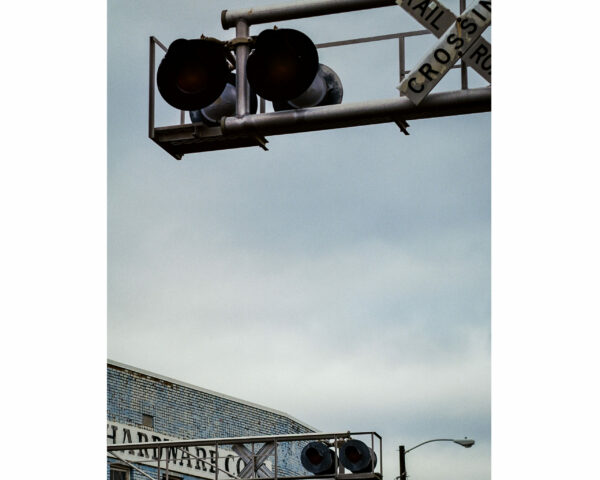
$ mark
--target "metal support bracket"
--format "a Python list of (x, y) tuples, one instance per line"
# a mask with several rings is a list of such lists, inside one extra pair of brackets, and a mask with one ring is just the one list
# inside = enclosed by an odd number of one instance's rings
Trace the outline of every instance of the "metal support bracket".
[(200, 124), (192, 123), (193, 129), (192, 136), (195, 138), (202, 138), (202, 130), (205, 130), (206, 128), (205, 126)]
[(265, 137), (261, 136), (254, 136), (255, 140), (257, 141), (259, 145), (264, 151), (268, 151), (268, 147), (265, 145), (269, 142), (268, 141)]
[(225, 43), (227, 48), (232, 48), (238, 45), (244, 44), (248, 44), (252, 45), (255, 41), (253, 37), (236, 37)]
[(406, 135), (410, 135), (410, 134), (407, 129), (409, 126), (408, 121), (407, 123), (405, 119), (395, 117), (393, 120), (401, 131)]

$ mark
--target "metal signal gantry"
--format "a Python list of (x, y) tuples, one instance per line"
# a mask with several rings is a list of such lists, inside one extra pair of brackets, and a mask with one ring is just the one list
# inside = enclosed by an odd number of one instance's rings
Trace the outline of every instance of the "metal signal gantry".
[[(477, 0), (473, 6), (457, 17), (438, 2), (351, 0), (313, 0), (283, 5), (221, 12), (221, 24), (226, 29), (235, 27), (236, 37), (228, 42), (207, 38), (174, 41), (167, 49), (152, 36), (150, 40), (150, 96), (149, 137), (179, 160), (187, 153), (252, 146), (259, 146), (266, 150), (267, 136), (393, 122), (407, 135), (406, 120), (484, 112), (491, 110), (491, 88), (467, 89), (465, 65), (461, 66), (463, 90), (425, 96), (429, 91), (465, 52), (459, 50), (456, 39), (468, 43), (465, 59), (486, 79), (491, 79), (491, 46), (477, 36), (490, 24), (489, 18), (480, 27), (476, 36), (463, 39), (459, 36), (471, 34), (470, 25), (482, 11), (491, 12), (491, 1)], [(250, 25), (397, 5), (404, 9), (439, 38), (450, 38), (456, 48), (451, 59), (444, 56), (436, 71), (431, 66), (432, 60), (404, 76), (403, 43), (401, 54), (401, 97), (388, 100), (342, 104), (343, 89), (341, 80), (331, 68), (320, 63), (316, 46), (304, 33), (288, 28), (263, 30), (258, 36), (250, 37)], [(181, 110), (181, 125), (154, 127), (154, 80), (161, 95), (168, 104)], [(161, 46), (166, 53), (155, 76), (155, 45)], [(418, 98), (406, 89), (405, 85), (418, 86), (421, 92)], [(264, 113), (264, 99), (272, 102), (274, 112)], [(438, 25), (449, 26), (446, 36), (434, 30)], [(481, 72), (480, 58), (487, 62), (485, 73)], [(429, 55), (440, 61), (439, 49)], [(257, 96), (261, 98), (261, 112), (257, 113)], [(428, 90), (421, 89), (420, 85), (430, 80)], [(185, 112), (189, 112), (191, 123), (185, 123)], [(481, 49), (487, 49), (490, 55), (484, 56)], [(461, 0), (461, 13), (466, 8)], [(335, 43), (348, 45), (351, 41)]]
[[(376, 449), (381, 459), (383, 439), (375, 432), (346, 432), (342, 433), (314, 433), (207, 439), (175, 440), (131, 443), (131, 437), (125, 437), (126, 443), (109, 443), (107, 450), (109, 458), (121, 465), (135, 470), (151, 480), (160, 480), (170, 474), (187, 475), (207, 480), (255, 479), (268, 480), (304, 480), (326, 478), (340, 480), (381, 480), (383, 476), (382, 466), (377, 464)], [(289, 465), (299, 460), (306, 471)], [(364, 442), (355, 437), (363, 438)]]

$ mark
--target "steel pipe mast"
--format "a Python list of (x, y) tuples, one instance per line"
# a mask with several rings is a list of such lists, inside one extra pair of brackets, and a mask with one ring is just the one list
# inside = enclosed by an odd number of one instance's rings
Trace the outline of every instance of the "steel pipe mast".
[(293, 2), (286, 4), (246, 9), (230, 10), (223, 10), (221, 14), (221, 22), (224, 29), (228, 29), (237, 25), (238, 21), (244, 21), (249, 25), (266, 23), (340, 13), (397, 5), (395, 0), (317, 0), (308, 2)]
[(276, 135), (386, 123), (401, 120), (419, 119), (485, 112), (491, 110), (491, 88), (483, 88), (440, 93), (430, 95), (418, 107), (405, 97), (395, 99), (316, 107), (289, 111), (258, 114), (241, 117), (224, 117), (221, 121), (221, 129), (224, 135), (233, 134)]

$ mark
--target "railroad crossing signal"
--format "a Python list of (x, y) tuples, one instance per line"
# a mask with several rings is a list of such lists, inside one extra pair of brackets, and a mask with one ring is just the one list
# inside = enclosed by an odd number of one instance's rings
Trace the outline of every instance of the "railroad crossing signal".
[(165, 101), (175, 108), (188, 111), (200, 109), (213, 103), (222, 93), (227, 83), (230, 71), (226, 56), (226, 50), (222, 43), (214, 39), (202, 39), (189, 40), (179, 39), (174, 41), (170, 46), (157, 71), (157, 83), (158, 89)]
[[(257, 101), (255, 92), (263, 98), (272, 101), (276, 111), (342, 103), (343, 88), (338, 76), (328, 66), (320, 64), (317, 49), (308, 36), (295, 29), (268, 29), (248, 41), (254, 47), (246, 62), (247, 77), (250, 88), (250, 113), (256, 112)], [(157, 87), (163, 99), (173, 107), (190, 112), (191, 121), (212, 125), (218, 125), (220, 118), (236, 114), (236, 79), (233, 71), (236, 67), (234, 56), (228, 56), (228, 44), (212, 38), (191, 39), (178, 39), (171, 44), (157, 71)]]
[[(167, 50), (155, 37), (150, 37), (150, 72), (149, 137), (177, 159), (188, 153), (253, 146), (259, 146), (266, 150), (267, 136), (394, 122), (406, 134), (407, 120), (486, 112), (491, 110), (491, 88), (468, 89), (464, 81), (462, 90), (428, 94), (459, 58), (472, 67), (487, 80), (491, 81), (491, 45), (480, 36), (491, 23), (491, 1), (475, 0), (474, 5), (457, 17), (437, 0), (335, 0), (314, 0), (276, 6), (222, 11), (221, 22), (224, 29), (235, 27), (235, 38), (228, 41), (206, 38), (174, 41)], [(343, 89), (340, 79), (331, 68), (320, 63), (315, 45), (305, 34), (293, 29), (268, 29), (255, 36), (250, 36), (249, 30), (252, 25), (398, 5), (430, 30), (439, 40), (437, 45), (401, 83), (399, 88), (403, 96), (382, 100), (356, 102), (342, 105)], [(154, 119), (154, 79), (165, 102), (181, 111), (181, 124), (155, 128)], [(274, 112), (265, 113), (261, 103), (261, 112), (257, 114), (258, 97), (272, 102)], [(155, 73), (155, 44), (167, 52)], [(400, 43), (401, 79), (404, 74), (404, 43)], [(193, 123), (184, 122), (186, 111)], [(332, 43), (349, 44), (361, 39)], [(381, 40), (394, 35), (382, 35)]]
[(363, 473), (374, 472), (377, 462), (377, 456), (374, 451), (363, 442), (355, 439), (350, 439), (339, 445), (339, 459), (333, 449), (332, 451), (326, 443), (316, 441), (308, 443), (303, 449), (300, 456), (301, 462), (305, 469), (316, 475), (330, 475), (335, 473), (335, 468), (342, 466), (350, 471), (354, 474), (359, 473)]
[(263, 98), (272, 101), (274, 110), (278, 111), (338, 104), (342, 102), (343, 88), (339, 78), (332, 69), (320, 63), (316, 46), (304, 33), (291, 29), (268, 29), (260, 33), (256, 39), (254, 49), (248, 59), (246, 64), (249, 85)]

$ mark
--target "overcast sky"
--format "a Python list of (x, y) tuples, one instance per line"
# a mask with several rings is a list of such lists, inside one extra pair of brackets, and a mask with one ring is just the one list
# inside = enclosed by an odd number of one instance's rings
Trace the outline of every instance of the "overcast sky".
[[(414, 479), (489, 478), (489, 431), (489, 187), (489, 114), (412, 122), (408, 138), (389, 125), (271, 138), (271, 152), (249, 150), (198, 155), (176, 162), (146, 137), (148, 36), (155, 35), (165, 43), (204, 32), (231, 39), (219, 26), (220, 8), (238, 8), (242, 2), (34, 1), (3, 4), (3, 64), (8, 73), (0, 76), (3, 133), (1, 189), (3, 230), (0, 265), (4, 407), (2, 447), (11, 453), (4, 476), (22, 477), (24, 469), (56, 464), (57, 448), (37, 448), (40, 431), (68, 449), (68, 469), (105, 472), (106, 342), (110, 358), (286, 411), (323, 430), (365, 427), (383, 434), (386, 479), (397, 476), (396, 444), (411, 446), (438, 435), (471, 436), (479, 442), (470, 450), (446, 443), (429, 444), (408, 455), (408, 471)], [(600, 391), (597, 387), (600, 249), (599, 206), (595, 70), (589, 46), (597, 44), (597, 5), (569, 9), (555, 2), (496, 2), (494, 14), (494, 79), (492, 183), (493, 471), (497, 478), (550, 478), (558, 472), (586, 479), (596, 470)], [(348, 47), (321, 52), (324, 61), (341, 73), (347, 101), (395, 96), (396, 74), (393, 41), (386, 48)], [(390, 8), (291, 23), (319, 41), (421, 28), (398, 9)], [(106, 328), (106, 208), (109, 240), (108, 332)], [(422, 57), (425, 46), (410, 46), (410, 65)], [(64, 467), (44, 470), (49, 479), (64, 476)], [(178, 116), (161, 107), (162, 122), (175, 122)], [(106, 59), (106, 9), (108, 5), (108, 63)], [(108, 126), (105, 117), (108, 80)]]
[[(147, 137), (148, 37), (153, 35), (166, 45), (176, 39), (207, 35), (229, 40), (235, 33), (220, 26), (220, 10), (272, 4), (268, 1), (109, 0), (108, 7), (108, 358), (284, 411), (323, 431), (374, 430), (383, 436), (384, 476), (389, 480), (398, 475), (397, 446), (409, 447), (432, 438), (474, 438), (477, 443), (471, 450), (449, 443), (430, 444), (408, 455), (408, 473), (418, 479), (477, 480), (489, 478), (490, 460), (490, 113), (409, 122), (409, 137), (390, 124), (270, 137), (269, 152), (251, 148), (187, 155), (178, 162)], [(344, 102), (396, 97), (398, 81), (397, 42), (387, 41), (363, 45), (319, 50), (321, 61), (337, 71), (344, 85)], [(305, 31), (316, 43), (421, 29), (399, 6), (385, 8), (276, 24)], [(430, 36), (407, 43), (408, 67), (425, 55), (434, 38)], [(157, 126), (176, 123), (179, 115), (158, 98)], [(435, 91), (461, 88), (455, 71)], [(471, 70), (470, 86), (484, 86), (483, 80)], [(273, 25), (252, 26), (253, 35)], [(458, 0), (443, 3), (457, 12)]]

